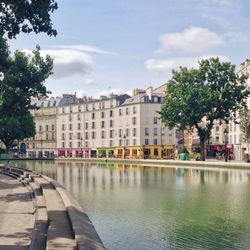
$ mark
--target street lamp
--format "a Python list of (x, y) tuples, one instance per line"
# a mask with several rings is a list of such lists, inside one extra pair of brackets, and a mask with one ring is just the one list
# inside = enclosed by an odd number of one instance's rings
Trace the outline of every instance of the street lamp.
[(228, 133), (229, 133), (227, 128), (224, 129), (224, 133), (225, 147), (225, 155), (224, 153), (225, 157), (225, 162), (229, 161), (228, 160), (228, 153), (227, 149), (228, 139)]
[(126, 137), (125, 133), (123, 137), (124, 143), (124, 154), (123, 155), (125, 160), (125, 143)]

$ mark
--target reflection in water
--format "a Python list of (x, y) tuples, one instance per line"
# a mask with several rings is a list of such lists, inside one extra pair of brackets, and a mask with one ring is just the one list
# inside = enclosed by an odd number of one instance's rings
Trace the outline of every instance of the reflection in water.
[(250, 172), (238, 170), (203, 170), (184, 168), (168, 168), (141, 166), (126, 164), (110, 164), (83, 162), (48, 162), (35, 161), (19, 163), (24, 167), (39, 171), (55, 179), (69, 190), (77, 199), (87, 212), (94, 224), (107, 249), (248, 249), (250, 244), (250, 198), (249, 194), (250, 186)]

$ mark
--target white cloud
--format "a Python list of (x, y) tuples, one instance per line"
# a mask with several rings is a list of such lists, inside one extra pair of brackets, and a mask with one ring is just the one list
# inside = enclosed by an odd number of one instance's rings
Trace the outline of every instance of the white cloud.
[(172, 70), (173, 69), (177, 69), (181, 66), (192, 67), (198, 67), (198, 62), (202, 60), (203, 59), (207, 59), (213, 57), (218, 57), (223, 61), (228, 61), (228, 58), (224, 56), (220, 55), (205, 55), (207, 56), (189, 57), (181, 57), (173, 58), (158, 60), (154, 59), (150, 59), (146, 60), (144, 64), (147, 70), (157, 73), (168, 72)]
[(74, 50), (86, 52), (90, 53), (105, 54), (114, 54), (114, 53), (100, 49), (100, 48), (93, 46), (81, 44), (76, 44), (78, 45), (61, 45), (55, 46), (55, 48), (60, 49)]
[[(73, 75), (79, 75), (83, 77), (92, 73), (93, 69), (93, 61), (92, 57), (88, 54), (80, 51), (61, 49), (61, 50), (57, 49), (59, 50), (41, 50), (41, 55), (44, 56), (49, 55), (54, 61), (54, 66), (53, 71), (54, 73), (52, 77), (56, 79), (59, 79), (72, 76)], [(32, 54), (30, 50), (25, 49), (24, 52), (28, 54)]]
[(211, 50), (211, 49), (223, 44), (223, 40), (222, 37), (206, 28), (192, 26), (190, 27), (183, 30), (185, 31), (163, 34), (160, 38), (161, 47), (158, 52), (178, 53), (197, 54)]

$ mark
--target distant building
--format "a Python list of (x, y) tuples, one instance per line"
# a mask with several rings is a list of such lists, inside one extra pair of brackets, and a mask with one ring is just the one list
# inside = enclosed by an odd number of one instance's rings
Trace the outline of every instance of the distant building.
[(145, 90), (138, 90), (134, 91), (135, 95), (131, 97), (127, 94), (119, 95), (102, 96), (98, 99), (88, 98), (89, 97), (78, 98), (74, 95), (64, 95), (59, 98), (53, 98), (32, 101), (40, 109), (36, 110), (31, 110), (36, 126), (36, 135), (20, 143), (27, 152), (27, 156), (32, 157), (51, 157), (55, 156), (60, 157), (106, 157), (129, 158), (172, 158), (177, 142), (175, 129), (171, 130), (165, 127), (160, 120), (158, 114), (164, 101), (166, 83), (158, 88), (155, 89), (151, 87)]

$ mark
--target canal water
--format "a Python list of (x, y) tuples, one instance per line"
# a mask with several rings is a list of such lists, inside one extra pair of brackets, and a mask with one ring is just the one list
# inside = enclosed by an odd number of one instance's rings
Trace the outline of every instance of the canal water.
[(55, 179), (65, 187), (78, 201), (87, 213), (92, 221), (106, 248), (112, 250), (193, 249), (250, 249), (250, 171), (242, 170), (203, 170), (187, 168), (153, 167), (125, 164), (111, 164), (83, 162), (69, 162), (29, 161), (16, 163), (20, 166), (39, 171)]

